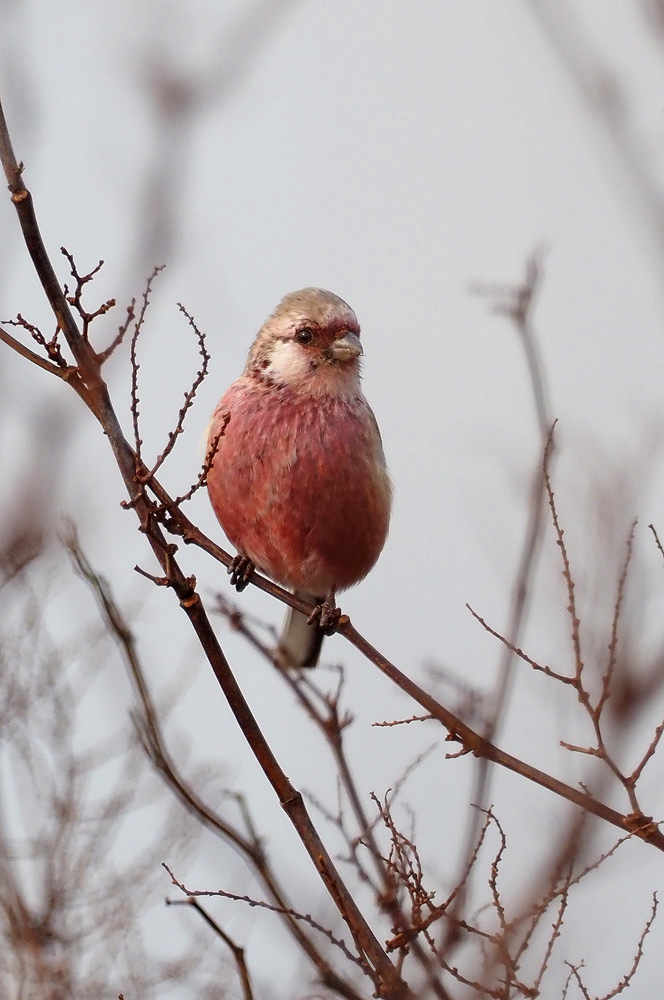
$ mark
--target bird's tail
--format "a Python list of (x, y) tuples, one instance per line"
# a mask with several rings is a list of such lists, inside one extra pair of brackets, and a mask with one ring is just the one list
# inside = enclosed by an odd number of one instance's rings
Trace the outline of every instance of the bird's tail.
[[(315, 624), (309, 624), (305, 615), (289, 607), (275, 653), (278, 663), (284, 669), (298, 669), (315, 667), (318, 661), (324, 636), (322, 630)], [(322, 603), (322, 598), (300, 591), (296, 591), (296, 596), (309, 603), (316, 604)]]

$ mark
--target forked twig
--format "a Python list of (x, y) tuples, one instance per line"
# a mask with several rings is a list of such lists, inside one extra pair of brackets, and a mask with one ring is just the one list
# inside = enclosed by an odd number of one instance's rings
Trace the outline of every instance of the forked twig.
[(166, 900), (166, 904), (176, 906), (181, 905), (188, 906), (195, 910), (223, 941), (230, 950), (236, 965), (243, 992), (243, 1000), (253, 1000), (254, 996), (251, 979), (246, 961), (244, 948), (236, 944), (233, 940), (205, 910), (196, 899), (189, 897), (183, 900)]
[(249, 906), (264, 909), (282, 915), (286, 914), (297, 920), (305, 923), (324, 936), (334, 945), (339, 948), (347, 959), (362, 968), (364, 972), (368, 972), (368, 968), (361, 955), (354, 955), (343, 940), (338, 938), (327, 928), (322, 925), (309, 914), (303, 914), (289, 907), (285, 912), (284, 908), (263, 900), (257, 900), (245, 895), (239, 895), (222, 889), (214, 890), (191, 890), (178, 880), (167, 863), (162, 862), (163, 867), (171, 878), (171, 882), (187, 897), (219, 897), (245, 903)]

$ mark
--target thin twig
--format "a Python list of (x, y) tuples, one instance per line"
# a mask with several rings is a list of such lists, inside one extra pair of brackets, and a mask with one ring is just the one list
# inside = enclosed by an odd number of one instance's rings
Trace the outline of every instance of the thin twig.
[(131, 324), (135, 319), (135, 307), (136, 301), (134, 297), (127, 307), (125, 320), (118, 328), (118, 332), (107, 348), (97, 354), (98, 359), (100, 364), (103, 365), (123, 342)]
[(134, 448), (139, 464), (141, 460), (141, 449), (143, 442), (139, 431), (140, 415), (140, 399), (138, 393), (138, 374), (140, 367), (137, 358), (137, 343), (145, 321), (150, 302), (152, 286), (156, 278), (164, 268), (164, 265), (155, 267), (147, 280), (142, 297), (142, 301), (138, 316), (134, 318), (134, 326), (130, 344), (131, 380), (131, 404), (130, 408), (134, 435)]
[[(184, 395), (184, 402), (179, 411), (175, 429), (168, 434), (168, 441), (164, 449), (158, 456), (147, 477), (141, 476), (146, 480), (152, 478), (172, 451), (179, 435), (183, 432), (185, 418), (194, 401), (198, 388), (207, 376), (210, 357), (205, 344), (205, 333), (200, 330), (194, 320), (181, 303), (177, 303), (181, 313), (187, 318), (189, 325), (196, 335), (199, 350), (202, 360), (202, 364), (190, 388)], [(228, 421), (226, 421), (215, 441), (217, 448), (219, 439), (222, 435)], [(196, 490), (192, 489), (189, 496)], [(209, 461), (211, 465), (213, 454)], [(195, 488), (200, 488), (198, 483)]]
[[(161, 864), (170, 876), (172, 884), (182, 891), (185, 896), (192, 897), (219, 897), (239, 902), (243, 902), (252, 907), (258, 907), (283, 916), (283, 908), (263, 900), (257, 900), (245, 895), (240, 895), (220, 889), (214, 890), (191, 890), (178, 880), (171, 869), (165, 862)], [(366, 964), (362, 957), (354, 954), (350, 951), (344, 941), (336, 937), (330, 930), (319, 923), (309, 914), (303, 914), (290, 908), (287, 913), (295, 919), (305, 923), (324, 936), (334, 945), (341, 950), (346, 958), (363, 969), (364, 973), (368, 972)]]
[(550, 459), (553, 445), (556, 422), (554, 422), (549, 434), (544, 451), (543, 468), (544, 479), (547, 497), (557, 541), (563, 564), (563, 576), (567, 587), (568, 603), (567, 609), (571, 622), (571, 635), (575, 664), (575, 674), (579, 682), (584, 668), (581, 649), (580, 630), (580, 622), (577, 611), (575, 596), (575, 587), (563, 531), (558, 516), (557, 508), (550, 475)]
[(594, 715), (598, 720), (610, 695), (612, 679), (616, 663), (620, 615), (623, 603), (628, 572), (633, 553), (635, 532), (638, 520), (634, 519), (628, 537), (625, 556), (620, 577), (618, 583), (617, 592), (611, 628), (611, 637), (609, 645), (609, 658), (606, 671), (602, 679), (600, 696), (594, 709)]
[(433, 717), (429, 714), (425, 715), (415, 715), (405, 719), (387, 721), (373, 722), (371, 726), (377, 728), (384, 727), (392, 727), (410, 724), (413, 722), (430, 721)]
[(242, 988), (244, 1000), (253, 1000), (254, 996), (248, 968), (246, 962), (244, 949), (235, 943), (231, 938), (194, 898), (189, 897), (184, 900), (166, 900), (166, 905), (181, 905), (188, 906), (195, 910), (223, 941), (229, 949), (235, 962)]
[[(504, 646), (494, 687), (492, 710), (482, 729), (482, 735), (490, 742), (496, 741), (512, 690), (514, 674), (514, 654), (509, 646), (518, 647), (528, 611), (531, 594), (531, 584), (541, 545), (544, 522), (544, 483), (539, 461), (531, 486), (528, 520), (511, 593), (509, 614), (506, 632), (508, 644)], [(493, 299), (495, 312), (505, 316), (511, 321), (520, 341), (528, 368), (530, 385), (538, 424), (540, 441), (543, 448), (552, 421), (545, 370), (540, 355), (537, 336), (532, 323), (533, 312), (543, 277), (543, 250), (539, 249), (532, 253), (526, 262), (524, 281), (519, 286), (499, 289), (479, 286), (474, 290)], [(491, 761), (481, 758), (476, 767), (471, 801), (482, 809), (488, 806), (491, 784)], [(466, 859), (461, 862), (462, 869), (467, 863), (469, 852), (478, 835), (479, 814), (473, 810), (469, 813), (467, 834), (464, 838)], [(458, 898), (458, 913), (464, 905), (464, 898)]]
[(527, 654), (519, 647), (515, 645), (499, 632), (493, 628), (474, 610), (470, 604), (466, 603), (466, 607), (475, 619), (488, 633), (497, 639), (521, 660), (531, 666), (534, 670), (542, 673), (551, 678), (559, 681), (565, 684), (576, 686), (576, 678), (561, 674), (547, 665), (543, 665), (536, 661)]
[(638, 941), (637, 948), (631, 968), (622, 978), (615, 988), (597, 1000), (610, 1000), (622, 992), (629, 987), (643, 957), (644, 943), (646, 938), (650, 932), (657, 914), (658, 906), (658, 898), (656, 892), (653, 892), (651, 911)]
[(664, 560), (664, 547), (663, 547), (656, 529), (652, 523), (648, 525), (653, 535), (658, 549)]
[(37, 354), (28, 348), (0, 327), (0, 339), (9, 347), (21, 356), (27, 360), (51, 374), (68, 382), (76, 389), (76, 378), (78, 374), (78, 369), (73, 366), (64, 366), (55, 365), (45, 358)]

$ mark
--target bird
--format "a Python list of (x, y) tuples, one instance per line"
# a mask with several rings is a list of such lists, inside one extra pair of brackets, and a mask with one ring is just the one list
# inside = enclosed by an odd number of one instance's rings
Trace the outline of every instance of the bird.
[(273, 656), (280, 667), (298, 669), (317, 665), (324, 633), (332, 632), (339, 617), (336, 594), (360, 582), (375, 565), (387, 539), (393, 491), (378, 425), (361, 387), (360, 360), (363, 353), (358, 320), (352, 308), (332, 291), (311, 287), (287, 294), (261, 327), (251, 347), (241, 376), (228, 388), (215, 408), (209, 427), (207, 486), (210, 502), (221, 527), (237, 553), (228, 570), (238, 591), (246, 587), (254, 568), (316, 608), (310, 617), (290, 608)]

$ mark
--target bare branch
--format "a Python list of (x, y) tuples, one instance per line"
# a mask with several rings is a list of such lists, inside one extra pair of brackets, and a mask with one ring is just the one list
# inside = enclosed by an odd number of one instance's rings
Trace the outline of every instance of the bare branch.
[[(190, 890), (176, 878), (170, 867), (165, 863), (161, 864), (170, 876), (172, 884), (189, 897), (221, 897), (236, 901), (245, 902), (248, 906), (262, 908), (281, 915), (285, 912), (282, 907), (260, 900), (256, 900), (244, 895), (238, 895), (221, 889), (215, 890)], [(287, 913), (295, 919), (304, 922), (323, 935), (334, 945), (341, 950), (346, 958), (363, 969), (365, 973), (369, 974), (368, 968), (361, 955), (354, 955), (348, 948), (344, 941), (335, 937), (329, 929), (324, 927), (309, 914), (303, 914), (289, 908)]]
[(652, 928), (658, 909), (658, 898), (656, 893), (653, 893), (651, 911), (638, 942), (635, 956), (630, 970), (625, 974), (616, 987), (598, 1000), (610, 1000), (621, 993), (629, 987), (642, 959), (645, 940)]
[(623, 603), (628, 572), (633, 553), (635, 531), (638, 522), (636, 518), (632, 523), (627, 542), (626, 552), (620, 577), (618, 582), (617, 593), (611, 628), (611, 639), (609, 645), (609, 658), (606, 671), (602, 679), (601, 694), (593, 712), (595, 718), (599, 719), (604, 706), (610, 695), (611, 683), (616, 663), (619, 625), (620, 615)]
[(432, 720), (433, 716), (429, 714), (418, 716), (412, 716), (409, 718), (399, 720), (375, 722), (372, 723), (372, 727), (378, 728), (383, 727), (391, 727), (409, 724), (413, 722), (428, 721)]
[(134, 436), (134, 447), (138, 463), (141, 461), (141, 448), (143, 443), (139, 429), (140, 417), (138, 389), (138, 374), (140, 367), (137, 358), (137, 347), (138, 339), (142, 331), (150, 301), (152, 286), (159, 273), (164, 269), (164, 265), (155, 267), (147, 280), (145, 289), (142, 296), (142, 301), (138, 316), (134, 317), (132, 307), (132, 317), (134, 324), (133, 332), (130, 343), (131, 379), (131, 411)]
[[(197, 479), (185, 493), (177, 497), (168, 505), (162, 505), (157, 509), (158, 516), (162, 510), (166, 515), (171, 510), (180, 506), (191, 499), (196, 492), (207, 486), (207, 478), (220, 443), (230, 419), (230, 414), (226, 414), (222, 422), (221, 430), (214, 436), (211, 442)], [(173, 528), (177, 534), (176, 522), (171, 519), (162, 521), (168, 529)]]
[(9, 347), (27, 360), (46, 371), (55, 376), (69, 382), (76, 389), (75, 379), (78, 373), (78, 369), (74, 367), (54, 365), (46, 359), (31, 350), (13, 337), (4, 329), (0, 328), (0, 339)]
[(122, 344), (131, 324), (135, 319), (135, 308), (136, 300), (132, 299), (126, 309), (126, 316), (124, 322), (118, 327), (118, 332), (107, 348), (97, 354), (98, 360), (101, 366), (107, 361), (118, 347)]
[(533, 659), (519, 647), (513, 644), (505, 637), (493, 628), (474, 610), (470, 604), (466, 603), (466, 607), (471, 614), (486, 631), (504, 645), (520, 659), (529, 665), (535, 670), (543, 673), (547, 676), (566, 684), (576, 686), (576, 678), (561, 674), (555, 671), (547, 665), (542, 665)]
[(577, 965), (573, 965), (572, 963), (566, 962), (565, 964), (570, 968), (570, 972), (565, 984), (563, 995), (563, 1000), (567, 997), (570, 983), (572, 979), (574, 979), (583, 996), (584, 1000), (592, 1000), (579, 974), (579, 970), (584, 967), (584, 963), (582, 962)]
[(575, 597), (575, 588), (563, 532), (559, 522), (554, 493), (552, 488), (549, 470), (550, 457), (553, 444), (553, 436), (556, 425), (555, 421), (549, 433), (544, 453), (543, 468), (545, 485), (554, 528), (563, 564), (563, 576), (566, 582), (568, 597), (568, 605), (567, 610), (570, 616), (572, 629), (572, 640), (575, 662), (575, 675), (579, 681), (584, 667), (581, 650), (580, 633), (580, 623), (577, 611)]
[[(194, 401), (197, 390), (207, 375), (210, 357), (205, 344), (205, 334), (199, 329), (194, 320), (181, 303), (177, 303), (181, 313), (187, 318), (189, 325), (196, 335), (200, 354), (202, 359), (202, 364), (189, 390), (185, 392), (183, 404), (179, 411), (175, 429), (168, 434), (168, 442), (162, 453), (158, 456), (152, 468), (148, 474), (142, 474), (141, 478), (146, 481), (152, 478), (172, 451), (178, 437), (182, 433), (186, 416)], [(218, 446), (218, 442), (228, 422), (226, 420), (214, 443), (214, 451)], [(207, 476), (214, 453), (208, 459), (206, 455), (207, 468), (204, 476)], [(193, 488), (188, 495), (187, 499), (194, 493)]]
[(254, 996), (248, 968), (246, 963), (244, 949), (235, 943), (232, 939), (204, 909), (195, 898), (189, 897), (184, 900), (166, 900), (166, 905), (183, 905), (192, 907), (214, 931), (228, 947), (232, 954), (235, 962), (242, 988), (244, 1000), (253, 1000)]
[(285, 893), (267, 856), (243, 796), (236, 793), (231, 795), (237, 803), (248, 835), (244, 835), (231, 823), (209, 807), (185, 780), (168, 750), (157, 711), (151, 696), (141, 664), (133, 634), (112, 595), (108, 582), (94, 571), (81, 548), (73, 524), (69, 524), (65, 533), (64, 541), (78, 571), (91, 587), (98, 601), (108, 628), (116, 638), (140, 701), (140, 712), (133, 715), (145, 753), (156, 771), (186, 809), (203, 825), (238, 849), (261, 880), (285, 919), (290, 930), (298, 944), (316, 967), (322, 982), (348, 1000), (358, 1000), (357, 992), (337, 974), (298, 922), (291, 916)]
[(654, 537), (657, 547), (661, 555), (664, 560), (664, 547), (663, 547), (658, 534), (653, 524), (651, 522), (648, 526), (652, 533)]
[(646, 765), (653, 757), (659, 745), (662, 736), (664, 732), (664, 721), (657, 726), (653, 737), (641, 760), (628, 778), (628, 780), (632, 787), (637, 783)]
[(115, 299), (111, 299), (100, 305), (94, 312), (90, 313), (82, 306), (82, 295), (85, 285), (93, 280), (105, 263), (101, 259), (93, 270), (87, 274), (81, 275), (78, 271), (72, 254), (66, 248), (60, 247), (61, 252), (69, 262), (72, 276), (75, 281), (75, 290), (73, 295), (68, 295), (66, 285), (64, 289), (69, 305), (73, 307), (82, 321), (81, 333), (84, 340), (89, 342), (89, 332), (91, 324), (94, 320), (110, 311), (116, 304)]

